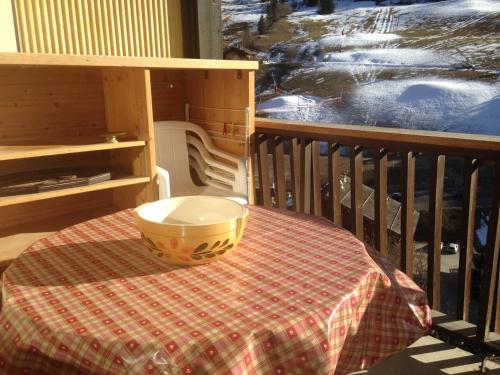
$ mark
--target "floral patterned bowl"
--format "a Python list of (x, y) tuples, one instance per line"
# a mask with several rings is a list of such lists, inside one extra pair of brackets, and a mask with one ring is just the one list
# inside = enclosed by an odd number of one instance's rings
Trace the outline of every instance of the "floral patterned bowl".
[(191, 265), (208, 263), (227, 254), (235, 249), (241, 238), (248, 220), (249, 212), (245, 206), (231, 199), (208, 196), (186, 196), (166, 199), (144, 204), (135, 209), (136, 218), (145, 247), (156, 257), (168, 263), (180, 265)]

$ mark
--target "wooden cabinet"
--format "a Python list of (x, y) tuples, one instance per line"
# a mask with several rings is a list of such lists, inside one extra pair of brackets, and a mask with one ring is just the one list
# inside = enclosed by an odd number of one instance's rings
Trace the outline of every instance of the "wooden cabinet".
[[(38, 193), (0, 197), (0, 269), (35, 239), (80, 221), (156, 199), (154, 132), (153, 122), (160, 120), (184, 120), (186, 104), (191, 105), (190, 119), (206, 129), (220, 147), (248, 158), (248, 142), (253, 132), (253, 76), (258, 63), (206, 60), (102, 57), (49, 55), (0, 54), (0, 177), (19, 172), (35, 173), (46, 168), (74, 168), (83, 167), (102, 168), (113, 171), (113, 179), (92, 185)], [(127, 133), (118, 143), (107, 143), (103, 133)]]

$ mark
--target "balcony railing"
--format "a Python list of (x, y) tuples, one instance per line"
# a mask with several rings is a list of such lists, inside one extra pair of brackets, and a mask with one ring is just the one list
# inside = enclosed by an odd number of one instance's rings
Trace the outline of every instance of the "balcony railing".
[[(423, 279), (432, 310), (440, 310), (441, 290), (441, 251), (443, 210), (445, 186), (445, 164), (452, 163), (461, 166), (459, 174), (448, 178), (459, 180), (456, 185), (462, 187), (459, 196), (460, 222), (457, 233), (460, 250), (458, 272), (457, 301), (454, 318), (468, 329), (448, 331), (449, 336), (458, 337), (459, 343), (470, 343), (484, 353), (500, 353), (498, 340), (500, 329), (500, 290), (498, 286), (500, 234), (499, 212), (500, 208), (500, 137), (495, 137), (344, 125), (324, 124), (256, 118), (256, 131), (253, 146), (255, 186), (255, 196), (258, 204), (290, 209), (325, 217), (351, 230), (359, 239), (371, 242), (376, 249), (384, 254), (389, 254), (390, 240), (388, 236), (388, 180), (392, 189), (400, 183), (400, 203), (397, 213), (399, 220), (400, 251), (396, 257), (402, 270), (411, 277), (415, 277), (414, 250), (415, 204), (416, 181), (420, 191), (427, 185), (428, 205), (428, 217), (426, 269)], [(476, 224), (476, 207), (485, 206), (489, 222), (483, 256), (482, 275), (474, 325), (467, 323), (471, 320), (471, 302), (474, 240)], [(362, 172), (365, 167), (372, 175), (371, 188), (364, 185), (368, 177)], [(435, 319), (436, 330), (443, 331), (442, 319)], [(367, 231), (367, 213), (371, 209), (373, 219)], [(346, 179), (343, 175), (349, 175), (349, 191), (343, 191)], [(367, 204), (367, 190), (371, 192), (372, 202)]]

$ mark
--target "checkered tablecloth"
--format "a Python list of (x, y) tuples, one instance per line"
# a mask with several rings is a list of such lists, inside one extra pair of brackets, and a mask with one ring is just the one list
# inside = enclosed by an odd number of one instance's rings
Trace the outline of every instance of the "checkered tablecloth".
[(167, 265), (154, 258), (143, 247), (132, 211), (128, 210), (79, 224), (38, 241), (13, 262), (3, 276), (3, 294), (0, 318), (0, 373), (15, 374), (280, 374), (341, 374), (364, 368), (389, 355), (402, 349), (426, 333), (430, 324), (430, 313), (425, 293), (387, 261), (372, 253), (350, 233), (323, 220), (310, 216), (250, 206), (250, 219), (239, 248), (225, 258), (207, 265), (183, 268)]

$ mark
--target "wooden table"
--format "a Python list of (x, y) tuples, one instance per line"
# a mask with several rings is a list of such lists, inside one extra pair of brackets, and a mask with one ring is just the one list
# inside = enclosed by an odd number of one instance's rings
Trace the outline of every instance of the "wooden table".
[(388, 261), (369, 251), (350, 233), (322, 219), (300, 214), (251, 206), (248, 226), (238, 249), (227, 257), (210, 264), (194, 267), (170, 266), (152, 257), (143, 247), (131, 209), (78, 224), (36, 242), (15, 261), (4, 274), (3, 306), (0, 316), (0, 373), (67, 374), (143, 374), (227, 374), (346, 373), (364, 368), (405, 347), (427, 332), (431, 322), (425, 293)]

